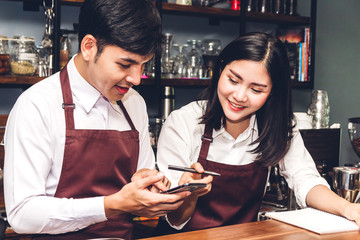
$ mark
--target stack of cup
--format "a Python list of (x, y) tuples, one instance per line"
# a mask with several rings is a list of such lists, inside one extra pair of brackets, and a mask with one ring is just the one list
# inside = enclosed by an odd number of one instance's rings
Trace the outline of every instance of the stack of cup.
[(327, 91), (321, 90), (313, 90), (312, 93), (312, 100), (310, 105), (308, 109), (308, 114), (312, 116), (312, 127), (316, 129), (324, 128), (328, 128), (329, 126), (329, 118), (330, 108)]

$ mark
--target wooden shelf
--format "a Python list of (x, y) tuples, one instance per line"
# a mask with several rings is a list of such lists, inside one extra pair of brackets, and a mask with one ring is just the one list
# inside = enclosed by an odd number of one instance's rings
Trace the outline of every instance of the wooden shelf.
[[(190, 79), (168, 78), (161, 78), (161, 86), (186, 87), (208, 87), (211, 83), (211, 79)], [(0, 75), (0, 86), (10, 86), (10, 85), (14, 86), (18, 85), (19, 86), (29, 86), (34, 84), (44, 79), (43, 77), (31, 76), (22, 76), (4, 75)], [(292, 87), (295, 88), (312, 89), (314, 83), (310, 82), (292, 82)], [(152, 86), (156, 84), (155, 78), (142, 78), (141, 85), (148, 86)]]
[[(183, 87), (205, 87), (210, 85), (211, 84), (211, 80), (209, 79), (189, 79), (169, 78), (162, 78), (161, 81), (160, 85), (163, 86)], [(146, 78), (141, 80), (141, 85), (143, 85), (149, 86), (157, 84), (154, 78)]]
[(199, 87), (205, 87), (210, 85), (211, 84), (211, 80), (209, 79), (179, 79), (169, 78), (165, 78), (163, 79), (162, 80), (162, 85), (167, 86), (180, 86)]
[(32, 76), (23, 76), (5, 75), (0, 75), (0, 85), (32, 85), (44, 79), (44, 77)]
[(85, 1), (83, 0), (60, 0), (62, 5), (73, 6), (79, 6)]
[[(220, 8), (209, 7), (201, 6), (193, 6), (162, 2), (162, 12), (166, 14), (170, 14), (187, 16), (214, 17), (220, 19), (227, 20), (238, 21), (240, 16), (240, 11), (236, 10)], [(246, 21), (257, 21), (277, 23), (296, 24), (310, 24), (310, 18), (301, 16), (268, 13), (250, 12), (246, 12)], [(61, 0), (62, 5), (81, 5), (83, 2), (83, 0)]]
[[(22, 76), (2, 75), (4, 76), (0, 76), (0, 86), (3, 85), (20, 85), (18, 86), (27, 85), (32, 85), (44, 79), (43, 77), (31, 76)], [(188, 86), (201, 87), (210, 85), (211, 80), (207, 79), (182, 79), (166, 78), (161, 80), (161, 85), (165, 86)], [(155, 85), (156, 82), (154, 78), (142, 78), (141, 83), (141, 85), (152, 86), (150, 85)]]
[[(217, 18), (238, 21), (240, 16), (240, 11), (228, 9), (210, 7), (198, 6), (192, 6), (175, 4), (169, 3), (162, 3), (162, 9), (163, 13), (187, 16), (215, 17)], [(296, 24), (310, 24), (310, 18), (308, 17), (278, 14), (268, 13), (250, 12), (246, 12), (246, 21), (256, 21), (277, 23)]]

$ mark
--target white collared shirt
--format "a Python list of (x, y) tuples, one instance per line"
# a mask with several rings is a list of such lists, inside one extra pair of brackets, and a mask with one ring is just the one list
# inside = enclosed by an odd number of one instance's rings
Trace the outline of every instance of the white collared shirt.
[[(204, 132), (204, 124), (199, 124), (199, 119), (203, 113), (201, 106), (206, 102), (193, 102), (177, 110), (172, 112), (167, 119), (162, 128), (157, 148), (157, 161), (160, 171), (164, 172), (172, 183), (172, 187), (177, 186), (181, 176), (182, 172), (170, 170), (167, 169), (168, 164), (188, 167), (193, 163), (197, 162), (201, 146), (201, 138)], [(294, 190), (298, 204), (302, 207), (306, 206), (306, 196), (312, 187), (321, 184), (329, 187), (326, 181), (319, 174), (316, 168), (314, 161), (305, 147), (300, 133), (298, 129), (294, 129), (294, 135), (290, 149), (284, 158), (279, 164), (280, 168), (280, 173), (286, 180), (290, 188)], [(212, 161), (230, 165), (243, 165), (251, 163), (255, 160), (256, 155), (248, 152), (258, 145), (250, 145), (254, 140), (258, 138), (258, 130), (254, 114), (250, 121), (249, 127), (235, 139), (222, 127), (218, 130), (213, 130), (213, 141), (210, 145), (207, 159)]]
[[(10, 113), (5, 134), (5, 153), (4, 181), (5, 201), (8, 220), (17, 233), (48, 233), (55, 234), (79, 230), (92, 224), (106, 220), (103, 197), (76, 199), (54, 198), (62, 168), (65, 140), (65, 119), (62, 105), (63, 101), (58, 72), (34, 85), (24, 92), (18, 99)], [(131, 129), (119, 106), (108, 101), (78, 73), (73, 58), (68, 63), (67, 68), (74, 102), (76, 106), (74, 112), (75, 129), (107, 129), (123, 131)], [(135, 90), (130, 89), (122, 100), (125, 107), (139, 133), (140, 143), (140, 149), (137, 169), (154, 167), (154, 154), (150, 144), (148, 128), (148, 117), (144, 100)]]

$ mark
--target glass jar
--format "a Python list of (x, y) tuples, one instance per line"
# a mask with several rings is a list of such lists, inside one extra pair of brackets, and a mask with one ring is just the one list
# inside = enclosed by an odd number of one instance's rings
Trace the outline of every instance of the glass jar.
[(1, 75), (9, 73), (10, 67), (10, 57), (9, 52), (8, 37), (6, 36), (0, 36), (0, 75)]
[(38, 64), (36, 51), (35, 40), (33, 37), (21, 36), (17, 38), (19, 39), (15, 39), (11, 49), (10, 60), (11, 72), (15, 75), (26, 75), (30, 76), (34, 74), (36, 70)]
[(67, 64), (70, 57), (70, 40), (68, 36), (69, 35), (63, 35), (60, 40), (60, 67), (61, 69)]

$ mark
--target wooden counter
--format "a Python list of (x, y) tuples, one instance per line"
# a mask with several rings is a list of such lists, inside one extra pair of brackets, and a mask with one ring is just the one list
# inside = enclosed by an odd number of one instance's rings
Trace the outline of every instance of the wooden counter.
[(208, 229), (176, 234), (150, 238), (146, 238), (146, 240), (222, 240), (260, 240), (267, 239), (278, 240), (301, 239), (311, 240), (312, 239), (328, 239), (339, 240), (360, 239), (360, 231), (345, 232), (341, 233), (320, 235), (315, 233), (274, 220), (266, 220), (262, 221), (242, 224)]

